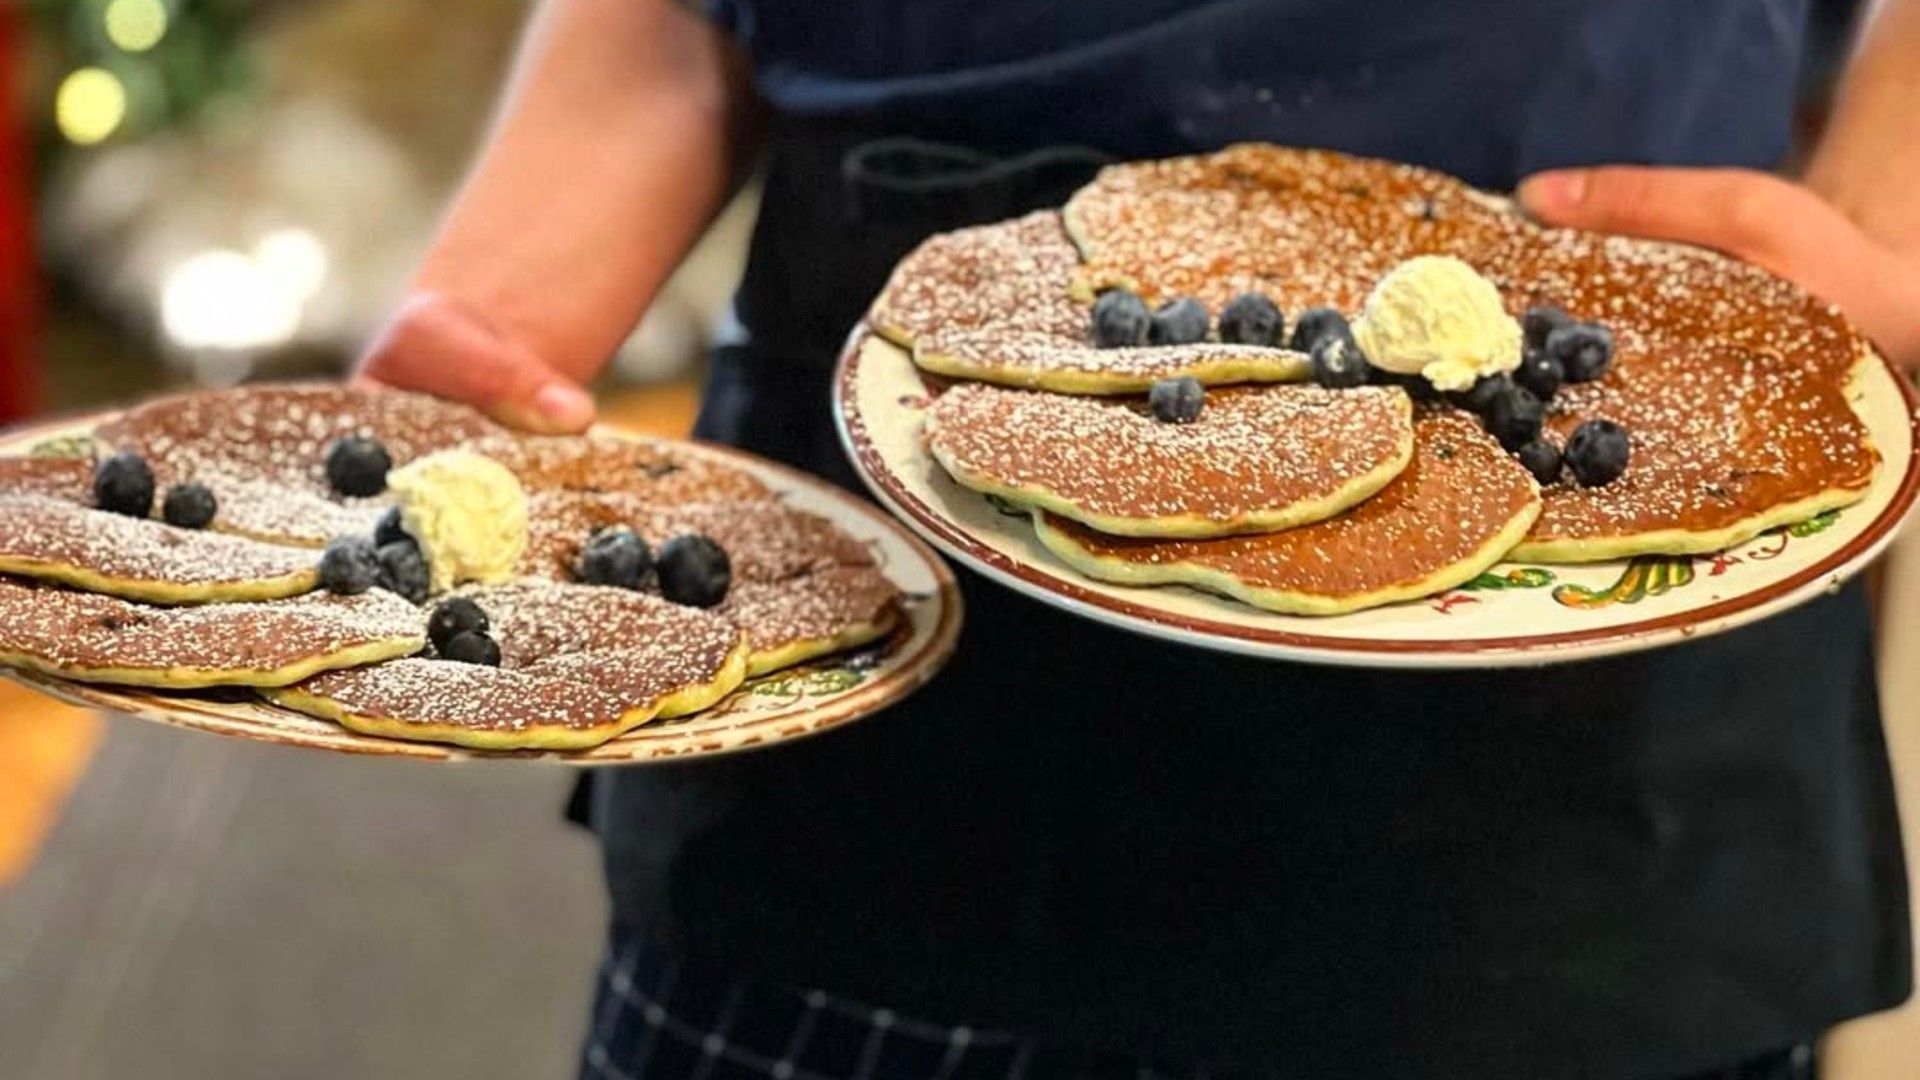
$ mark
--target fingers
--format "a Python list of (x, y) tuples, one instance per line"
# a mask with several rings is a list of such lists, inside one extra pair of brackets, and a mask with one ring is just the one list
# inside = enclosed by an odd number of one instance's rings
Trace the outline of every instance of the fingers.
[(415, 390), (471, 404), (507, 425), (542, 433), (573, 433), (584, 429), (594, 421), (594, 405), (588, 393), (551, 369), (536, 353), (500, 335), (475, 316), (435, 293), (410, 297), (370, 347), (356, 371), (354, 382)]
[(1775, 176), (1750, 170), (1612, 166), (1545, 172), (1526, 179), (1516, 193), (1523, 207), (1544, 223), (1686, 243), (1719, 250), (1765, 268), (1840, 306), (1873, 338), (1898, 359), (1920, 359), (1920, 321), (1911, 312), (1910, 298), (1920, 283), (1920, 266), (1877, 244), (1846, 217), (1808, 189)]

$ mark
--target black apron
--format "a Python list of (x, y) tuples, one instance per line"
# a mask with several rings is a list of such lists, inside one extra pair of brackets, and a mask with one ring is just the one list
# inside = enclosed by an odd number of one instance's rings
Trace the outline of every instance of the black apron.
[[(1728, 636), (1596, 663), (1511, 673), (1393, 673), (1279, 664), (1187, 649), (1078, 620), (961, 572), (969, 619), (952, 666), (915, 698), (874, 719), (781, 749), (711, 762), (604, 772), (593, 800), (619, 929), (656, 936), (708, 968), (803, 982), (934, 1018), (989, 1023), (1141, 1056), (1346, 1075), (1672, 1075), (1752, 1055), (1904, 998), (1909, 979), (1904, 880), (1878, 719), (1865, 600), (1857, 587)], [(883, 145), (790, 128), (774, 137), (766, 199), (738, 309), (752, 342), (715, 353), (697, 431), (855, 486), (833, 430), (828, 389), (833, 358), (894, 262), (925, 234), (1059, 202), (1094, 160), (1080, 151), (1045, 152), (1025, 165)]]

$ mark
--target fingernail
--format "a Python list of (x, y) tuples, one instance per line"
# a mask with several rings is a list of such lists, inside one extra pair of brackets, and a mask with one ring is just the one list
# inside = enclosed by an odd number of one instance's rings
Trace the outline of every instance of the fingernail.
[(540, 388), (532, 398), (531, 405), (541, 418), (558, 429), (573, 431), (589, 426), (594, 416), (595, 407), (591, 397), (577, 386), (564, 382), (551, 382)]
[(1521, 182), (1518, 193), (1522, 203), (1535, 210), (1562, 211), (1576, 207), (1585, 199), (1588, 187), (1588, 173), (1583, 169), (1563, 169), (1536, 174)]

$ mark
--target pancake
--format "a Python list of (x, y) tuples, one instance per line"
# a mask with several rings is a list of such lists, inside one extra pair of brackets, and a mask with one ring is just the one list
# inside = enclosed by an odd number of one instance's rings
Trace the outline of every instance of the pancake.
[(0, 456), (0, 495), (35, 495), (62, 500), (80, 505), (90, 505), (92, 500), (92, 483), (95, 461), (92, 455), (82, 456)]
[(468, 594), (488, 613), (497, 639), (501, 642), (504, 666), (535, 673), (569, 677), (633, 699), (652, 701), (657, 715), (678, 716), (704, 709), (737, 687), (746, 674), (747, 645), (739, 629), (724, 617), (630, 590), (591, 585), (542, 582), (517, 584), (474, 590)]
[(268, 696), (275, 702), (370, 735), (456, 744), (483, 749), (575, 749), (594, 746), (659, 717), (683, 715), (709, 707), (737, 687), (746, 675), (748, 648), (740, 631), (724, 618), (627, 590), (545, 582), (489, 587), (465, 593), (486, 611), (503, 656), (500, 668), (424, 659), (407, 660), (324, 676)]
[(99, 425), (94, 436), (105, 447), (134, 450), (147, 460), (160, 488), (192, 480), (210, 487), (219, 505), (211, 529), (283, 543), (317, 547), (340, 533), (367, 531), (385, 508), (385, 499), (345, 499), (332, 491), (323, 471), (327, 450), (336, 439), (353, 433), (375, 437), (386, 447), (396, 467), (429, 453), (499, 433), (502, 429), (469, 407), (418, 394), (327, 385), (264, 385), (184, 394), (137, 406)]
[(1658, 365), (1633, 364), (1605, 381), (1568, 387), (1557, 398), (1548, 426), (1563, 441), (1580, 422), (1594, 418), (1614, 419), (1632, 434), (1632, 459), (1626, 474), (1607, 486), (1586, 489), (1563, 481), (1545, 490), (1543, 512), (1512, 557), (1537, 562), (1581, 562), (1653, 553), (1674, 555), (1719, 551), (1765, 531), (1856, 502), (1867, 494), (1881, 461), (1843, 388), (1808, 366), (1724, 347), (1678, 354)]
[(287, 597), (312, 590), (318, 584), (313, 551), (207, 531), (178, 528), (155, 520), (129, 517), (39, 495), (0, 495), (0, 572), (64, 583), (87, 591), (162, 604), (188, 604)]
[(1153, 540), (1109, 536), (1040, 510), (1034, 516), (1037, 533), (1044, 546), (1077, 570), (1097, 579), (1130, 585), (1185, 584), (1288, 615), (1335, 615), (1434, 594), (1468, 582), (1500, 560), (1524, 534), (1541, 510), (1534, 480), (1466, 415), (1436, 410), (1415, 420), (1416, 446), (1413, 462), (1378, 494), (1336, 518), (1282, 532), (1201, 540)]
[(777, 582), (736, 582), (723, 602), (713, 611), (742, 627), (751, 649), (747, 662), (748, 675), (756, 676), (879, 640), (892, 630), (899, 622), (899, 590), (882, 573), (871, 567), (836, 567)]
[(1151, 537), (1205, 537), (1285, 529), (1329, 518), (1377, 492), (1405, 467), (1413, 452), (1411, 404), (1402, 390), (1383, 386), (1334, 392), (1316, 387), (1257, 387), (1214, 390), (1193, 423), (1158, 422), (1138, 400), (1076, 397), (972, 384), (953, 388), (939, 397), (927, 414), (926, 440), (931, 455), (963, 486), (1077, 521), (1108, 534)]
[(330, 672), (288, 688), (265, 691), (265, 696), (276, 704), (338, 723), (349, 730), (370, 736), (452, 744), (485, 750), (580, 749), (596, 746), (653, 718), (651, 703), (611, 694), (584, 682), (486, 666), (424, 659), (405, 659), (363, 668)]
[(1864, 496), (1878, 458), (1847, 397), (1850, 380), (1872, 353), (1864, 338), (1832, 307), (1765, 271), (1715, 253), (1673, 244), (1536, 226), (1506, 201), (1429, 170), (1326, 152), (1246, 145), (1209, 155), (1111, 167), (1073, 197), (1063, 214), (1085, 261), (1075, 287), (1083, 295), (1116, 282), (1137, 287), (1147, 299), (1189, 293), (1215, 304), (1244, 289), (1262, 290), (1290, 313), (1318, 304), (1356, 313), (1373, 284), (1402, 260), (1421, 254), (1451, 254), (1466, 260), (1498, 287), (1511, 314), (1546, 303), (1612, 329), (1616, 345), (1613, 369), (1597, 384), (1567, 387), (1553, 403), (1549, 426), (1562, 437), (1583, 419), (1607, 417), (1626, 425), (1636, 451), (1623, 479), (1592, 491), (1557, 485), (1545, 492), (1545, 511), (1517, 556), (1542, 561), (1606, 559), (1641, 553), (1680, 554), (1720, 549), (1768, 527), (1797, 521)]
[(1041, 211), (1007, 222), (964, 229), (930, 238), (900, 263), (869, 314), (869, 323), (880, 335), (910, 350), (916, 365), (942, 375), (1066, 393), (1111, 394), (1143, 392), (1159, 379), (1189, 374), (1207, 385), (1303, 380), (1307, 375), (1307, 357), (1289, 350), (1213, 343), (1100, 350), (1089, 343), (1090, 308), (1069, 294), (1080, 260), (1055, 211)]
[(661, 503), (743, 498), (764, 498), (771, 495), (765, 485), (745, 470), (689, 452), (685, 447), (660, 440), (620, 438), (591, 434), (583, 436), (509, 435), (478, 440), (467, 448), (496, 460), (510, 470), (527, 490), (630, 494)]
[(705, 534), (727, 551), (734, 580), (778, 580), (833, 566), (871, 564), (872, 551), (825, 519), (771, 498), (701, 502), (673, 505), (623, 493), (548, 492), (535, 494), (530, 501), (530, 537), (521, 565), (522, 574), (573, 581), (580, 549), (597, 530), (621, 524), (635, 530), (656, 553), (670, 538), (687, 533)]
[(221, 685), (276, 686), (295, 682), (324, 670), (380, 661), (417, 652), (424, 645), (422, 613), (396, 596), (377, 590), (351, 597), (319, 594), (261, 603), (220, 603), (191, 607), (153, 607), (110, 597), (61, 589), (0, 576), (0, 663), (76, 680), (180, 689)]

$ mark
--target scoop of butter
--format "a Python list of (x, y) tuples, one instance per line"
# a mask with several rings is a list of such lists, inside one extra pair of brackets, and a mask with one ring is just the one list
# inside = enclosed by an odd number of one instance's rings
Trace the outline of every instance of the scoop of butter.
[(1504, 310), (1498, 290), (1464, 261), (1450, 256), (1424, 255), (1400, 263), (1375, 285), (1353, 330), (1357, 342), (1374, 366), (1402, 375), (1421, 375), (1441, 391), (1467, 390), (1479, 377), (1512, 371), (1521, 361), (1522, 327)]
[(528, 542), (526, 494), (512, 472), (493, 459), (465, 450), (446, 450), (427, 455), (387, 474), (388, 485), (400, 508), (402, 526), (420, 545), (429, 568), (430, 590), (437, 593), (463, 582), (497, 583), (511, 576)]

